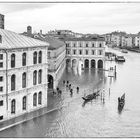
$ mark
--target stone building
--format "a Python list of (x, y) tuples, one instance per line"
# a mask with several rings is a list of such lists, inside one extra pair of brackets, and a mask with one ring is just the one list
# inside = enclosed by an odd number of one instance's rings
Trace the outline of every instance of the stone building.
[(36, 39), (40, 39), (41, 40), (49, 43), (48, 52), (48, 86), (49, 90), (52, 89), (56, 89), (64, 71), (66, 66), (65, 57), (66, 59), (66, 47), (65, 43), (53, 37), (45, 36), (45, 37), (40, 34), (38, 34), (38, 37), (36, 34)]
[(15, 33), (7, 30), (0, 29), (0, 111), (0, 120), (6, 120), (20, 115), (26, 113), (36, 110), (43, 107), (47, 105), (47, 78), (46, 78), (48, 74), (47, 71), (48, 67), (47, 56), (48, 43), (47, 43), (37, 40), (21, 35)]
[(83, 68), (105, 68), (105, 41), (103, 37), (98, 36), (96, 37), (91, 37), (85, 38), (87, 37), (81, 38), (69, 38), (65, 39), (66, 47), (66, 64), (71, 66), (72, 67), (77, 67), (81, 66)]

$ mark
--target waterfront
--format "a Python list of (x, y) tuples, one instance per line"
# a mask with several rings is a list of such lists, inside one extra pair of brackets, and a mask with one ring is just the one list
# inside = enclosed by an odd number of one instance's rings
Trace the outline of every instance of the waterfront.
[[(106, 62), (106, 70), (111, 66), (117, 66), (117, 75), (116, 79), (109, 79), (107, 71), (87, 70), (79, 72), (79, 71), (70, 69), (66, 70), (60, 82), (59, 86), (62, 91), (62, 96), (49, 96), (49, 104), (59, 109), (54, 110), (51, 112), (42, 116), (23, 123), (8, 129), (0, 132), (0, 137), (140, 137), (140, 102), (139, 104), (140, 95), (139, 93), (140, 89), (139, 82), (140, 84), (140, 64), (139, 66), (140, 59), (140, 55), (136, 53), (130, 52), (127, 54), (122, 54), (126, 57), (126, 62), (124, 63)], [(100, 96), (99, 98), (90, 102), (83, 104), (82, 96), (86, 93), (88, 94), (92, 92), (97, 89), (105, 88), (105, 100), (103, 101)], [(126, 94), (126, 102), (123, 111), (120, 113), (117, 108), (117, 100), (118, 96), (120, 96), (125, 92)], [(63, 84), (63, 79), (68, 80), (72, 83), (74, 90), (73, 96), (70, 96), (70, 92)], [(76, 92), (76, 88), (77, 86), (81, 87), (79, 93)], [(118, 52), (118, 50), (114, 50), (114, 52)], [(109, 93), (109, 87), (110, 89), (110, 96)]]

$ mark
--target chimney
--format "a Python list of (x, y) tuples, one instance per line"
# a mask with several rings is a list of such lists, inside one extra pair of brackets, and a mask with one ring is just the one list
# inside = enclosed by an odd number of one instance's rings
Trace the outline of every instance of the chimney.
[(30, 35), (32, 34), (32, 27), (31, 26), (27, 26), (27, 34)]
[(4, 29), (4, 15), (0, 14), (0, 28), (3, 29)]

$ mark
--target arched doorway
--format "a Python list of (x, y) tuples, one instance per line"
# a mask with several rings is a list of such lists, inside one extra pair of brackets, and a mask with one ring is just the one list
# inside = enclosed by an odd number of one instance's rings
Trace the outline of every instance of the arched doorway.
[(48, 87), (49, 89), (53, 89), (53, 83), (54, 81), (53, 76), (48, 74)]
[(85, 68), (89, 68), (89, 60), (87, 59), (85, 59)]
[(70, 66), (71, 59), (70, 61), (70, 59), (66, 59), (66, 66)]
[(72, 61), (72, 67), (76, 67), (77, 63), (77, 61), (78, 60), (74, 59)]
[(103, 61), (102, 60), (98, 60), (98, 68), (103, 68)]
[(91, 61), (91, 68), (96, 68), (96, 62), (93, 58)]

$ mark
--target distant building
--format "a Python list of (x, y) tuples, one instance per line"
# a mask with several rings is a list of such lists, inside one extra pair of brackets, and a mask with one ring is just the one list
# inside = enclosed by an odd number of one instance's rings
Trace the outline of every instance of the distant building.
[(140, 49), (140, 36), (138, 35), (136, 35), (134, 39), (135, 47), (139, 47)]
[(105, 39), (102, 37), (97, 36), (99, 37), (94, 37), (72, 38), (67, 38), (65, 39), (66, 47), (66, 64), (71, 66), (72, 67), (78, 67), (80, 64), (82, 68), (95, 68), (99, 69), (101, 68), (105, 68)]
[(0, 14), (0, 29), (4, 29), (5, 28), (4, 23), (5, 22), (4, 19), (4, 15)]
[(22, 114), (36, 110), (45, 106), (47, 106), (47, 95), (48, 83), (47, 79), (48, 71), (47, 72), (48, 67), (47, 52), (48, 46), (49, 44), (32, 38), (17, 34), (13, 32), (6, 30), (0, 29), (0, 111), (0, 120), (6, 120), (11, 118), (16, 117)]

